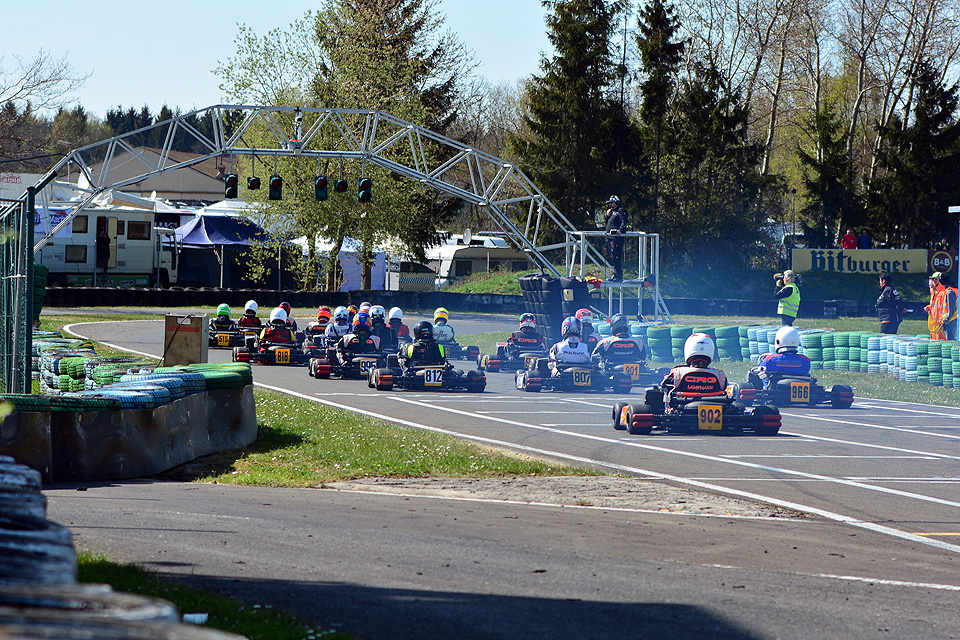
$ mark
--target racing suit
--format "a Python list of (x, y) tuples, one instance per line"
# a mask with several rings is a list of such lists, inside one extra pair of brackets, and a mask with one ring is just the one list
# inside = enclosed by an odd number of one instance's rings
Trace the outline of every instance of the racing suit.
[(748, 374), (748, 379), (756, 386), (756, 381), (753, 376), (756, 375), (762, 383), (763, 388), (768, 388), (771, 384), (785, 375), (800, 376), (809, 375), (811, 366), (809, 358), (795, 352), (785, 352), (774, 354), (762, 354), (758, 360), (758, 367)]
[(210, 320), (209, 325), (209, 330), (211, 334), (231, 332), (236, 331), (237, 326), (236, 322), (226, 316), (218, 316)]
[(507, 340), (507, 346), (508, 352), (512, 357), (524, 352), (545, 350), (545, 343), (543, 335), (533, 329), (527, 328), (523, 328), (518, 331), (514, 331)]
[(436, 342), (443, 344), (450, 344), (455, 342), (455, 333), (453, 328), (444, 322), (437, 322), (434, 327), (434, 334)]
[(408, 343), (410, 342), (410, 332), (408, 326), (402, 323), (402, 321), (397, 319), (391, 319), (389, 323), (390, 326), (393, 330), (397, 338), (398, 344), (401, 342)]
[(350, 324), (339, 325), (335, 323), (329, 323), (326, 327), (324, 334), (327, 338), (329, 343), (336, 343), (341, 338), (349, 333), (350, 333)]
[(642, 341), (637, 338), (625, 336), (607, 336), (598, 342), (593, 351), (593, 355), (598, 355), (601, 360), (614, 364), (622, 364), (643, 362), (646, 358), (646, 351)]
[(582, 322), (582, 340), (587, 346), (590, 351), (594, 352), (597, 345), (601, 338), (598, 332), (596, 332), (591, 322)]
[(591, 362), (591, 355), (585, 343), (581, 342), (578, 338), (572, 337), (563, 340), (553, 345), (549, 351), (548, 360), (548, 365), (552, 372), (552, 375), (560, 375), (560, 370), (558, 365), (565, 364), (587, 364)]
[(260, 319), (257, 315), (253, 314), (245, 314), (241, 317), (240, 317), (237, 323), (241, 328), (247, 327), (250, 328), (258, 328), (262, 327), (262, 323)]
[(397, 349), (398, 343), (396, 333), (393, 328), (379, 320), (373, 321), (373, 335), (379, 338), (383, 350), (391, 351)]
[(285, 324), (286, 327), (294, 332), (298, 331), (298, 326), (296, 321), (292, 318), (288, 317)]
[(311, 321), (305, 328), (305, 335), (310, 336), (320, 335), (324, 335), (327, 327), (330, 323), (321, 323), (317, 321)]
[(279, 325), (272, 325), (263, 328), (259, 339), (262, 346), (268, 344), (286, 344), (295, 342), (295, 337), (292, 331), (285, 326)]
[(725, 394), (727, 383), (725, 374), (722, 370), (706, 367), (695, 367), (684, 364), (672, 368), (667, 374), (661, 384), (661, 389), (667, 394), (689, 397), (719, 396)]
[(346, 364), (354, 355), (379, 353), (381, 343), (380, 338), (366, 331), (361, 331), (347, 334), (340, 339), (336, 346), (337, 355), (341, 363)]
[(407, 345), (401, 353), (408, 364), (413, 366), (443, 364), (445, 361), (445, 354), (443, 346), (438, 344), (434, 339), (427, 341), (419, 341), (415, 343)]

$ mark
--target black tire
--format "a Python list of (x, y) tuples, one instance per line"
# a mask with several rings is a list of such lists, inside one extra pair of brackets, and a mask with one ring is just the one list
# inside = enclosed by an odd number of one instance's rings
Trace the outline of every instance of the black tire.
[[(653, 426), (652, 422), (653, 410), (649, 405), (642, 404), (636, 405), (629, 405), (627, 411), (627, 429), (629, 434), (634, 435), (649, 435), (652, 431)], [(635, 417), (640, 416), (645, 416), (650, 415), (650, 420), (639, 426), (634, 426)]]
[[(329, 371), (325, 373), (319, 373), (315, 371), (315, 377), (318, 379), (329, 379), (331, 375)], [(316, 366), (323, 364), (327, 364), (330, 362), (326, 359), (316, 359)]]
[(387, 391), (392, 390), (393, 386), (392, 374), (392, 370), (387, 368), (378, 368), (380, 369), (375, 369), (373, 375), (375, 388), (380, 391)]
[(613, 405), (611, 416), (613, 428), (616, 430), (626, 430), (627, 428), (626, 424), (622, 424), (620, 419), (624, 408), (629, 404), (625, 402), (617, 402)]
[(631, 378), (628, 374), (621, 372), (614, 372), (612, 379), (612, 389), (614, 393), (623, 394), (629, 394), (633, 387), (633, 382)]
[[(527, 392), (540, 392), (542, 388), (542, 384), (539, 380), (539, 376), (532, 376), (530, 371), (525, 371), (522, 373), (523, 379), (523, 390)], [(535, 379), (539, 381), (532, 384), (531, 379)]]
[[(779, 415), (779, 411), (776, 407), (769, 405), (762, 405), (755, 408), (753, 412), (754, 416)], [(776, 426), (758, 426), (756, 429), (756, 433), (761, 436), (774, 436), (779, 432), (780, 426), (778, 422)]]
[(311, 358), (308, 363), (308, 375), (311, 377), (315, 377), (316, 360), (315, 358)]
[[(847, 385), (834, 385), (831, 389), (831, 407), (839, 409), (847, 409), (851, 407), (853, 403), (853, 391), (851, 387)], [(844, 392), (849, 395), (840, 396)]]
[(485, 377), (478, 372), (474, 371), (468, 371), (466, 374), (466, 390), (471, 393), (480, 393), (484, 391), (486, 384)]

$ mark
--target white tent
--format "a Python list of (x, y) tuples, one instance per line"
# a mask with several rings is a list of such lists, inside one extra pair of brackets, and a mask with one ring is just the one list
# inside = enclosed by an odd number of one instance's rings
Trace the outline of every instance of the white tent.
[[(349, 237), (344, 240), (338, 255), (338, 259), (342, 273), (341, 291), (360, 290), (362, 281), (362, 265), (360, 261), (360, 255), (362, 244), (358, 241)], [(382, 249), (374, 248), (374, 262), (371, 268), (371, 290), (381, 290), (385, 289), (386, 271), (386, 254)], [(317, 255), (321, 258), (328, 256), (334, 245), (332, 241), (320, 238), (315, 243)], [(305, 236), (292, 241), (302, 247), (305, 255), (307, 243)]]

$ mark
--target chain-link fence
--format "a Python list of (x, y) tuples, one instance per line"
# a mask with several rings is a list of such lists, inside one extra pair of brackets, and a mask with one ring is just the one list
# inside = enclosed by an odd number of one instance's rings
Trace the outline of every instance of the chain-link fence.
[(2, 278), (2, 308), (0, 312), (0, 332), (3, 336), (0, 354), (0, 387), (4, 393), (29, 393), (31, 389), (31, 377), (33, 293), (33, 189), (31, 188), (20, 200), (5, 206), (0, 214), (0, 242)]

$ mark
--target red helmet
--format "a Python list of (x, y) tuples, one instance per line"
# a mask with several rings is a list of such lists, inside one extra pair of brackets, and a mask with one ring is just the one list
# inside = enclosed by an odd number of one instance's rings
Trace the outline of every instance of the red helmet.
[(327, 306), (322, 306), (318, 308), (317, 314), (317, 318), (318, 322), (328, 323), (331, 319), (332, 315), (331, 309)]
[(592, 323), (593, 319), (593, 315), (590, 309), (584, 308), (580, 308), (576, 313), (576, 318), (582, 322), (586, 321)]
[(291, 306), (289, 302), (281, 302), (278, 306), (278, 307), (283, 309), (288, 317), (290, 317), (291, 313)]

